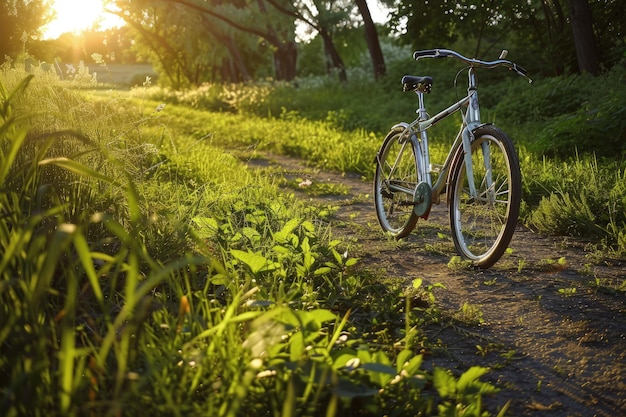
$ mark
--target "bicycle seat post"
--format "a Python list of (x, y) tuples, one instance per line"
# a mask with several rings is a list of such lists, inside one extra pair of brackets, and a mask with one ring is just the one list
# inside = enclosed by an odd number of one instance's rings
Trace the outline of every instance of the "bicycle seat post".
[[(419, 133), (420, 135), (419, 139), (422, 145), (420, 148), (421, 156), (424, 165), (422, 165), (428, 169), (421, 173), (423, 181), (427, 183), (429, 186), (432, 185), (432, 181), (431, 177), (432, 167), (430, 163), (430, 158), (428, 146), (428, 136), (426, 130), (420, 127)], [(425, 107), (424, 96), (424, 91), (415, 91), (418, 96), (419, 107), (417, 111), (419, 123), (426, 121), (429, 117)]]
[(424, 121), (428, 119), (428, 115), (425, 108), (424, 97), (424, 93), (421, 91), (417, 91), (416, 93), (418, 96), (418, 100), (419, 106), (417, 112), (419, 122)]

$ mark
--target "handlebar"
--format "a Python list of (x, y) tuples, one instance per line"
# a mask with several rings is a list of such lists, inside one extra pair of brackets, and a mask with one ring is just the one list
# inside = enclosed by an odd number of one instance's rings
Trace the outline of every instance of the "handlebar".
[[(429, 50), (414, 51), (413, 57), (416, 61), (425, 58), (444, 58), (451, 57), (462, 61), (472, 67), (478, 67), (493, 68), (499, 66), (504, 66), (529, 80), (529, 82), (533, 82), (527, 75), (527, 71), (520, 66), (510, 61), (504, 59), (500, 59), (493, 61), (484, 61), (472, 58), (468, 58), (454, 51), (445, 49), (433, 49)], [(502, 58), (507, 54), (503, 51)]]

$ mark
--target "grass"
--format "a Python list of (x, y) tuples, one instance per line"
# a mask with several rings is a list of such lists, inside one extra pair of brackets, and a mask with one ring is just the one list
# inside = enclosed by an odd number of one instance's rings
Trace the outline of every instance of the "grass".
[[(314, 167), (372, 176), (372, 158), (380, 143), (380, 135), (364, 129), (349, 130), (353, 114), (366, 114), (346, 107), (360, 95), (325, 85), (322, 90), (277, 89), (249, 86), (180, 93), (179, 102), (150, 94), (148, 84), (130, 94), (74, 87), (39, 73), (33, 77), (4, 66), (1, 73), (0, 186), (0, 372), (7, 376), (0, 385), (0, 407), (6, 415), (46, 413), (50, 415), (102, 414), (211, 415), (229, 416), (263, 414), (292, 416), (376, 415), (398, 403), (406, 404), (401, 415), (466, 410), (469, 416), (481, 414), (481, 393), (494, 393), (494, 387), (479, 380), (485, 370), (473, 367), (456, 376), (441, 368), (429, 373), (421, 368), (424, 325), (440, 319), (432, 292), (416, 284), (408, 288), (378, 271), (364, 271), (350, 254), (352, 242), (336, 240), (326, 223), (330, 208), (308, 206), (289, 192), (281, 192), (270, 174), (246, 170), (241, 160), (265, 150), (309, 159)], [(524, 219), (536, 228), (555, 233), (572, 232), (572, 227), (549, 229), (549, 225), (578, 216), (575, 224), (596, 230), (600, 248), (611, 248), (617, 256), (624, 253), (623, 167), (617, 163), (582, 155), (576, 159), (544, 160), (522, 146), (520, 150), (525, 192)], [(330, 88), (345, 108), (312, 118), (302, 110), (263, 107), (263, 102), (288, 93), (302, 103), (309, 93), (321, 101)], [(433, 158), (441, 158), (451, 126), (433, 136)], [(457, 313), (468, 321), (481, 323), (482, 307), (466, 304)], [(342, 191), (339, 186), (304, 189), (317, 194)], [(448, 268), (462, 271), (467, 265), (453, 257)], [(443, 242), (432, 245), (433, 252), (446, 253)], [(203, 109), (214, 105), (228, 112), (214, 113)], [(610, 285), (600, 279), (596, 284), (600, 290)], [(387, 125), (382, 115), (372, 125)], [(590, 210), (575, 210), (583, 201)]]
[[(366, 166), (360, 159), (369, 135), (348, 143), (346, 134), (323, 124), (283, 118), (272, 123), (237, 115), (218, 115), (111, 93), (79, 91), (39, 73), (35, 78), (3, 66), (0, 81), (0, 301), (0, 371), (5, 377), (0, 384), (0, 408), (4, 415), (204, 415), (229, 416), (266, 414), (288, 416), (374, 415), (402, 402), (404, 415), (461, 410), (478, 415), (482, 413), (481, 396), (497, 389), (480, 379), (487, 370), (473, 366), (458, 376), (438, 367), (431, 373), (421, 369), (419, 326), (437, 315), (430, 297), (426, 307), (402, 309), (409, 297), (401, 285), (360, 270), (346, 243), (335, 239), (325, 221), (327, 210), (302, 203), (291, 194), (281, 192), (269, 177), (246, 170), (238, 158), (222, 149), (260, 145), (270, 136), (276, 149), (312, 154), (318, 162), (340, 170)], [(330, 152), (321, 152), (312, 145), (323, 138), (331, 141)], [(334, 158), (353, 149), (349, 162)]]

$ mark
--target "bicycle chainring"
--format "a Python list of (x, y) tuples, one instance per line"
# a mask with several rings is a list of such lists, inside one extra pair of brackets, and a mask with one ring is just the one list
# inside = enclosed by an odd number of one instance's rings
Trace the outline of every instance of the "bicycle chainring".
[(420, 182), (416, 187), (414, 194), (414, 206), (413, 210), (416, 216), (427, 219), (432, 205), (432, 190), (430, 186), (425, 182)]

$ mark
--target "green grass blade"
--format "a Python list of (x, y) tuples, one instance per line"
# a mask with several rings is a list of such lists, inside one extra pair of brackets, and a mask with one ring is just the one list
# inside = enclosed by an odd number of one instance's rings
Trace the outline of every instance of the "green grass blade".
[(83, 176), (101, 180), (112, 184), (121, 187), (121, 184), (113, 179), (108, 177), (85, 165), (73, 160), (63, 157), (58, 158), (52, 158), (43, 160), (39, 162), (39, 166), (55, 165), (68, 170), (75, 173)]
[(27, 134), (27, 130), (23, 129), (15, 131), (13, 136), (10, 140), (10, 145), (7, 153), (4, 157), (2, 161), (2, 165), (0, 169), (0, 184), (4, 184), (8, 176), (10, 170), (17, 155), (19, 150), (24, 142)]
[(74, 247), (83, 267), (85, 273), (91, 285), (92, 290), (96, 299), (102, 308), (104, 308), (104, 297), (102, 291), (93, 262), (93, 258), (84, 235), (80, 234), (76, 234), (74, 238)]

